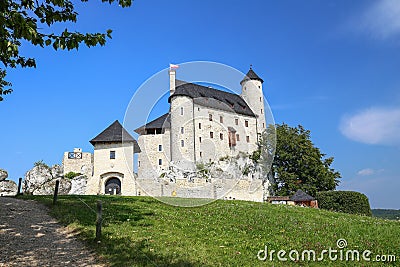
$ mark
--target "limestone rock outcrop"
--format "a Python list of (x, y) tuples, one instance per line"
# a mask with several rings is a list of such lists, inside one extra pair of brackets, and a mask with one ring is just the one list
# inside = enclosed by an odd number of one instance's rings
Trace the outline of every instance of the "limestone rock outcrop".
[(50, 195), (54, 193), (55, 183), (56, 185), (56, 180), (60, 180), (59, 190), (59, 194), (68, 194), (71, 187), (71, 182), (68, 180), (63, 178), (63, 173), (61, 165), (54, 165), (50, 167), (44, 164), (35, 164), (35, 167), (27, 172), (25, 175), (25, 179), (23, 185), (23, 191), (25, 194), (40, 195)]
[(6, 170), (0, 169), (0, 181), (3, 181), (8, 178), (8, 172)]
[(71, 187), (69, 192), (67, 193), (70, 195), (84, 195), (86, 190), (87, 181), (87, 177), (84, 175), (80, 175), (70, 180), (71, 184)]
[(17, 193), (17, 185), (14, 181), (8, 180), (2, 180), (4, 181), (0, 181), (0, 196), (15, 196)]

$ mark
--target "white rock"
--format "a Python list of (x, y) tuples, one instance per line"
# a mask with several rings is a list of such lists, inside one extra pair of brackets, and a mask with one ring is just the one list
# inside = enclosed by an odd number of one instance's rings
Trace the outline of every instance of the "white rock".
[(87, 178), (85, 175), (82, 175), (75, 177), (72, 179), (71, 180), (71, 187), (69, 192), (67, 193), (70, 195), (84, 195), (86, 190)]
[(5, 181), (0, 181), (0, 196), (15, 196), (17, 193), (18, 187), (17, 189), (17, 184), (13, 181), (7, 180), (3, 180)]
[(71, 185), (71, 181), (63, 178), (62, 173), (63, 173), (61, 165), (55, 165), (49, 168), (42, 165), (36, 166), (25, 174), (25, 178), (23, 186), (23, 192), (27, 194), (40, 195), (50, 195), (54, 193), (55, 186), (56, 180), (60, 180), (59, 190), (59, 194), (66, 194), (70, 191)]
[(3, 181), (8, 178), (8, 172), (6, 170), (0, 169), (0, 181)]

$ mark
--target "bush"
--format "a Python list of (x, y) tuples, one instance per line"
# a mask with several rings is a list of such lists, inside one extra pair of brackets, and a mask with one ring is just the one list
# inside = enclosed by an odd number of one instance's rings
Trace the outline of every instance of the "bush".
[(63, 176), (67, 179), (72, 179), (83, 174), (80, 173), (70, 172), (64, 175), (66, 176)]
[(372, 216), (372, 214), (367, 196), (361, 193), (352, 191), (325, 191), (317, 193), (316, 198), (318, 201), (318, 206), (323, 209), (334, 211), (361, 215)]

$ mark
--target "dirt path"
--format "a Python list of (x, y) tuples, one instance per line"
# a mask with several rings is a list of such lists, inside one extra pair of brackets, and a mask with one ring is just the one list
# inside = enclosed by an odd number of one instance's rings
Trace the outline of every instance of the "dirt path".
[(57, 221), (48, 215), (48, 210), (45, 206), (33, 201), (28, 201), (5, 197), (0, 197), (0, 267), (11, 266), (105, 266), (97, 263), (95, 254), (89, 251), (80, 241), (75, 238), (73, 233), (68, 230), (57, 223)]

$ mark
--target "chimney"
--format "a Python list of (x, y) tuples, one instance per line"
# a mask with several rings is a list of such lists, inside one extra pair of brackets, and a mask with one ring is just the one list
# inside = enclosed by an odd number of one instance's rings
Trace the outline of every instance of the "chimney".
[(176, 77), (176, 73), (175, 69), (171, 69), (169, 70), (170, 84), (170, 95), (174, 94), (175, 90), (175, 83)]

